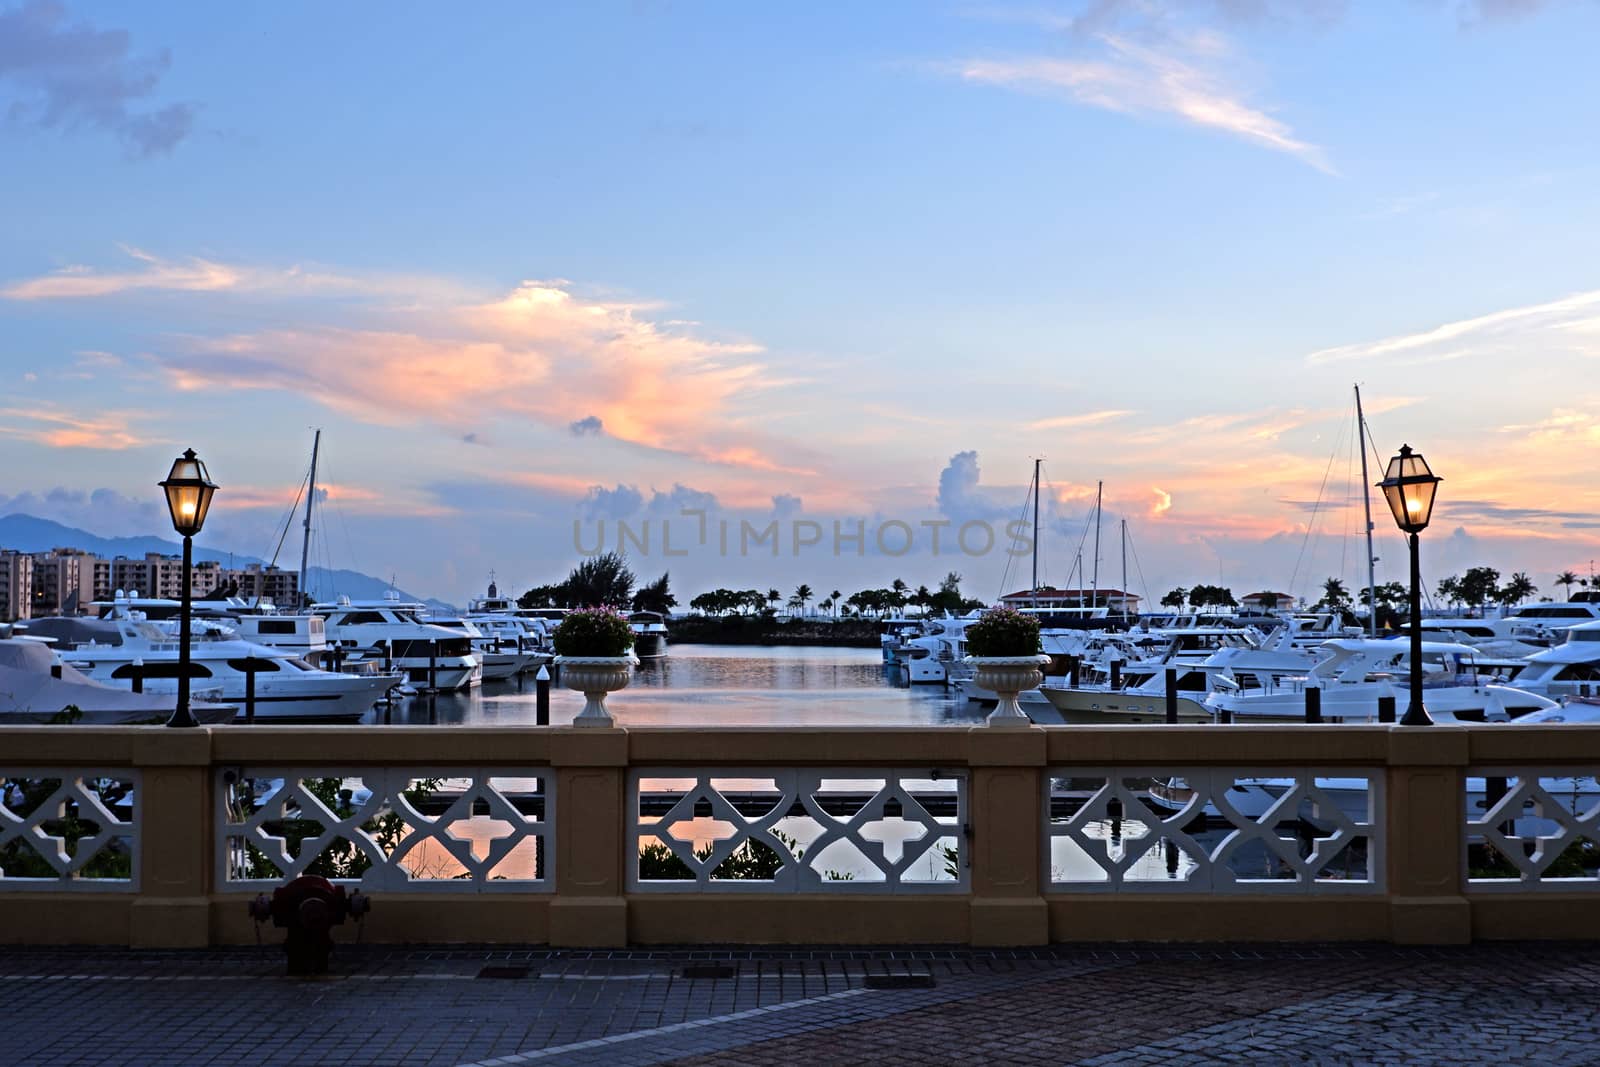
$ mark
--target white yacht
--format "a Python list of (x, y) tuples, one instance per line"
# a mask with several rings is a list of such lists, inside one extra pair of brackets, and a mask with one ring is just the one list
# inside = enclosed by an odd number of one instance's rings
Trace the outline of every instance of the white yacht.
[(1566, 629), (1563, 643), (1528, 656), (1523, 667), (1515, 676), (1516, 686), (1552, 697), (1589, 697), (1600, 693), (1600, 621), (1579, 624)]
[[(1376, 722), (1378, 697), (1394, 691), (1403, 708), (1410, 670), (1408, 641), (1396, 639), (1341, 638), (1324, 642), (1325, 657), (1303, 674), (1254, 689), (1219, 688), (1206, 697), (1205, 704), (1218, 717), (1225, 713), (1236, 722), (1304, 722), (1307, 685), (1321, 687), (1321, 715), (1326, 722)], [(1478, 672), (1471, 647), (1455, 643), (1423, 642), (1423, 670), (1426, 708), (1435, 721), (1483, 721), (1496, 709), (1511, 718), (1555, 706), (1553, 701), (1521, 689), (1492, 683)]]
[[(25, 724), (78, 723), (104, 725), (160, 724), (173, 714), (175, 702), (172, 693), (151, 692), (133, 693), (127, 687), (103, 684), (62, 661), (50, 646), (54, 641), (17, 635), (0, 640), (0, 723), (8, 725)], [(232, 722), (238, 709), (234, 705), (210, 701), (218, 693), (202, 686), (192, 691), (191, 712), (200, 723), (213, 724)]]
[(634, 635), (633, 653), (641, 659), (656, 658), (666, 655), (668, 634), (665, 618), (660, 613), (648, 611), (636, 611), (629, 614), (628, 619), (629, 625)]
[(418, 617), (424, 609), (423, 604), (403, 602), (392, 590), (380, 601), (354, 601), (342, 596), (334, 603), (312, 604), (311, 612), (325, 617), (326, 638), (349, 663), (381, 663), (400, 671), (416, 688), (449, 691), (470, 688), (482, 681), (482, 665), (473, 652), (470, 638), (458, 630), (427, 624)]
[[(259, 721), (286, 722), (357, 722), (399, 679), (391, 674), (347, 675), (320, 670), (280, 650), (244, 641), (219, 625), (195, 627), (191, 640), (191, 687), (237, 705), (240, 718), (246, 715), (247, 675), (254, 674), (254, 716)], [(55, 639), (63, 664), (76, 668), (92, 680), (131, 689), (137, 683), (145, 694), (175, 693), (179, 674), (179, 640), (158, 623), (131, 616), (101, 619), (49, 618), (32, 621), (29, 632)]]
[(1201, 649), (1187, 649), (1176, 639), (1167, 656), (1127, 664), (1120, 669), (1120, 687), (1112, 688), (1102, 665), (1091, 678), (1074, 688), (1062, 682), (1041, 687), (1043, 695), (1068, 723), (1138, 723), (1165, 722), (1168, 668), (1176, 673), (1178, 720), (1185, 722), (1208, 722), (1214, 715), (1205, 702), (1209, 694), (1219, 691), (1247, 691), (1275, 687), (1293, 679), (1303, 679), (1319, 656), (1296, 646), (1293, 631), (1284, 628), (1266, 648), (1232, 630), (1233, 642), (1217, 648), (1197, 663), (1192, 656)]
[(481, 663), (481, 681), (506, 681), (547, 659), (538, 650), (525, 650), (518, 638), (509, 638), (504, 632), (492, 633), (482, 627), (476, 619), (434, 612), (417, 616), (420, 622), (466, 636), (470, 642), (472, 653)]

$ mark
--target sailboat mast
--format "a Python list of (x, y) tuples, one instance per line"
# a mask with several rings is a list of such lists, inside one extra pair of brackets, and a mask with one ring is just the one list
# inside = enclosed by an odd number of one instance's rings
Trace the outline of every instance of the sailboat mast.
[(1376, 636), (1375, 556), (1373, 545), (1373, 526), (1370, 497), (1370, 479), (1368, 471), (1364, 417), (1358, 383), (1354, 388), (1356, 411), (1358, 426), (1358, 447), (1360, 451), (1365, 520), (1369, 615), (1368, 630), (1370, 636)]
[(1120, 526), (1121, 542), (1121, 568), (1122, 574), (1121, 587), (1123, 599), (1122, 604), (1122, 613), (1125, 621), (1127, 612), (1128, 595), (1127, 552), (1127, 528), (1126, 519), (1122, 518)]
[(1091, 607), (1098, 607), (1098, 574), (1100, 558), (1100, 546), (1103, 481), (1098, 481), (1097, 486), (1096, 513), (1095, 544), (1093, 564), (1093, 574)]
[(307, 568), (312, 527), (312, 510), (316, 487), (316, 473), (321, 431), (317, 429), (315, 433), (304, 521), (302, 556), (299, 573), (297, 590), (302, 598), (306, 597)]
[(1040, 525), (1039, 502), (1040, 476), (1041, 459), (1036, 458), (1033, 476), (1033, 531), (1032, 554), (1032, 582), (1033, 604), (1037, 607), (1038, 599), (1039, 580), (1038, 571), (1038, 550)]

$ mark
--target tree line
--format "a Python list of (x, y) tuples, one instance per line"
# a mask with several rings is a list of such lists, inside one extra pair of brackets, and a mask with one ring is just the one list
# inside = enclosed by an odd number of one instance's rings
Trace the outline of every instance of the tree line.
[[(1480, 612), (1489, 605), (1509, 607), (1521, 604), (1538, 592), (1538, 585), (1524, 572), (1515, 572), (1502, 584), (1500, 572), (1489, 566), (1479, 566), (1439, 580), (1434, 588), (1437, 599), (1455, 608), (1463, 607)], [(1224, 587), (1200, 584), (1190, 588), (1176, 587), (1160, 599), (1161, 606), (1173, 608), (1237, 607), (1238, 603), (1231, 591)], [(1396, 618), (1408, 608), (1409, 586), (1400, 582), (1389, 582), (1377, 586), (1372, 592), (1379, 623), (1383, 624), (1386, 616)], [(1354, 598), (1341, 579), (1331, 577), (1324, 581), (1321, 598), (1312, 605), (1312, 609), (1337, 611), (1348, 616), (1355, 604), (1366, 599), (1364, 589)], [(1554, 584), (1565, 586), (1570, 599), (1572, 585), (1600, 587), (1600, 579), (1585, 580), (1567, 570), (1556, 577)], [(1268, 610), (1292, 605), (1278, 603), (1275, 594), (1265, 594), (1260, 606)]]
[(719, 588), (696, 596), (688, 603), (691, 609), (715, 616), (762, 614), (775, 615), (780, 603), (785, 604), (792, 614), (804, 615), (813, 600), (820, 611), (835, 618), (881, 617), (915, 607), (924, 615), (948, 611), (956, 613), (984, 606), (984, 602), (963, 597), (960, 591), (961, 575), (950, 571), (935, 592), (924, 585), (912, 590), (906, 582), (897, 578), (886, 588), (864, 589), (846, 596), (838, 589), (819, 599), (808, 584), (801, 584), (787, 598), (778, 590), (738, 590)]
[(573, 568), (565, 580), (555, 584), (535, 586), (518, 597), (517, 604), (523, 608), (577, 608), (602, 606), (625, 607), (635, 611), (668, 612), (679, 603), (670, 590), (670, 573), (664, 573), (656, 580), (635, 589), (637, 579), (621, 554), (608, 552), (583, 561)]

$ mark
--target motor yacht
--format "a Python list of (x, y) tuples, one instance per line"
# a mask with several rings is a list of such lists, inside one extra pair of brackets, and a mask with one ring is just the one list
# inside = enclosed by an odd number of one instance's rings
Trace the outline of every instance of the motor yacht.
[(1529, 655), (1514, 679), (1518, 687), (1552, 697), (1590, 697), (1600, 692), (1600, 621), (1575, 625), (1565, 630), (1565, 639), (1562, 643)]
[[(254, 675), (253, 709), (255, 720), (277, 722), (356, 722), (400, 680), (397, 676), (384, 674), (348, 675), (321, 670), (278, 649), (245, 641), (219, 624), (197, 626), (190, 639), (191, 685), (238, 706), (239, 717), (247, 717), (248, 676)], [(145, 693), (162, 694), (175, 692), (179, 675), (179, 639), (160, 624), (131, 615), (101, 619), (75, 618), (43, 618), (30, 623), (30, 633), (55, 638), (62, 663), (101, 683), (132, 689), (136, 682)]]
[[(76, 723), (103, 725), (127, 725), (165, 722), (174, 712), (175, 702), (172, 693), (154, 692), (135, 693), (125, 686), (109, 685), (91, 678), (73, 666), (63, 663), (49, 639), (25, 636), (14, 630), (11, 637), (0, 639), (0, 724), (29, 724)], [(239, 708), (221, 701), (218, 690), (201, 685), (192, 694), (190, 711), (200, 723), (217, 724), (231, 722)]]
[(400, 671), (413, 686), (423, 690), (451, 691), (469, 688), (482, 681), (482, 664), (473, 652), (470, 637), (458, 630), (427, 624), (418, 615), (426, 609), (423, 604), (403, 602), (392, 590), (381, 601), (355, 601), (341, 596), (336, 602), (312, 604), (311, 613), (325, 616), (326, 639), (348, 663), (380, 663)]
[(658, 658), (666, 654), (668, 638), (668, 632), (664, 616), (657, 612), (645, 611), (635, 611), (628, 616), (629, 625), (634, 635), (633, 653), (641, 659)]
[[(1408, 687), (1410, 642), (1396, 639), (1339, 638), (1322, 643), (1325, 656), (1308, 671), (1252, 689), (1222, 685), (1206, 697), (1205, 703), (1215, 716), (1227, 716), (1236, 722), (1304, 722), (1307, 685), (1321, 687), (1321, 715), (1325, 722), (1376, 722), (1378, 697)], [(1497, 707), (1511, 718), (1554, 706), (1554, 702), (1532, 692), (1494, 683), (1477, 670), (1471, 646), (1446, 642), (1423, 642), (1422, 669), (1426, 708), (1435, 721), (1484, 721), (1488, 712)]]
[(477, 621), (465, 617), (434, 612), (417, 616), (421, 622), (464, 635), (468, 638), (473, 654), (481, 664), (481, 678), (484, 682), (509, 680), (548, 659), (536, 650), (524, 650), (519, 639), (509, 639), (503, 634), (492, 634), (481, 628)]

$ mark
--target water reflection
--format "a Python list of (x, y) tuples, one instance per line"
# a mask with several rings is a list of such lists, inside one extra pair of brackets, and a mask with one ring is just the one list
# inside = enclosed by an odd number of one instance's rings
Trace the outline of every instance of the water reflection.
[[(745, 725), (880, 726), (889, 725), (971, 725), (982, 720), (985, 711), (942, 686), (903, 686), (883, 664), (878, 649), (821, 647), (723, 646), (672, 645), (667, 656), (640, 664), (628, 689), (608, 697), (607, 706), (622, 725), (726, 726)], [(533, 725), (536, 717), (535, 682), (527, 676), (518, 681), (487, 684), (470, 692), (408, 698), (387, 712), (371, 712), (367, 721), (414, 725)], [(555, 726), (570, 723), (584, 705), (582, 694), (552, 686), (550, 720)]]

